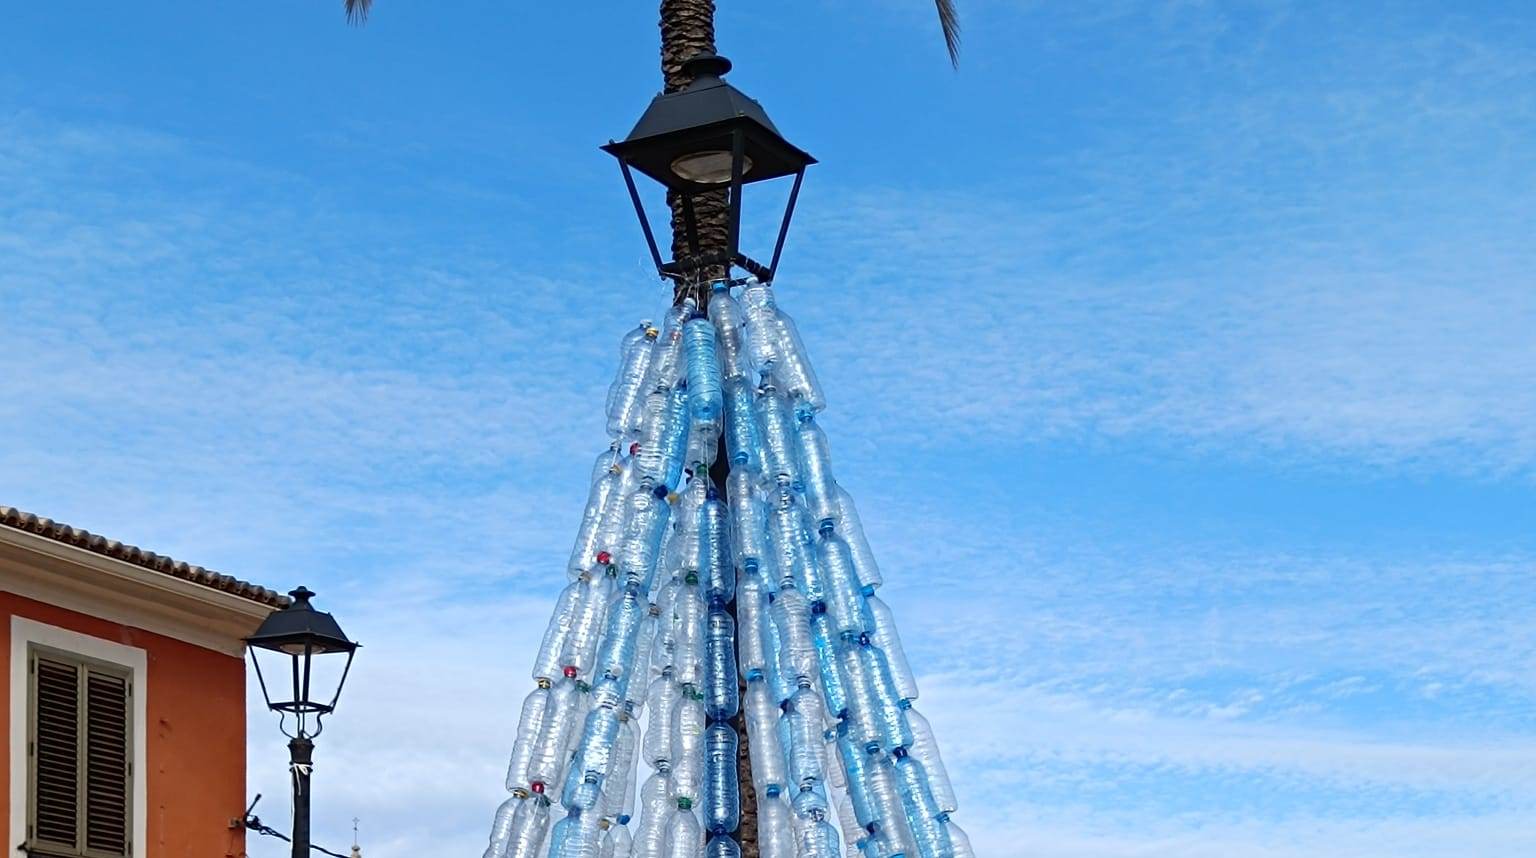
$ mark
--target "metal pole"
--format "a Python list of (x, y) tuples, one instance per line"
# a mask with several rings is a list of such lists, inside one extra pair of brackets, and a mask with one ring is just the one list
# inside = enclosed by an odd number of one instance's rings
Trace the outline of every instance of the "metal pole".
[(293, 783), (293, 809), (292, 858), (309, 858), (310, 848), (310, 785), (314, 744), (309, 738), (302, 735), (291, 740), (289, 744), (291, 758), (290, 767)]

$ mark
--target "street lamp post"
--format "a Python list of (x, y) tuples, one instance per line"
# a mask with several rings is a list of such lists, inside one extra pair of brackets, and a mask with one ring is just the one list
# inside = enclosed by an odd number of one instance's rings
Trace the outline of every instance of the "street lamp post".
[[(699, 54), (683, 64), (693, 82), (678, 92), (657, 94), (626, 139), (609, 143), (601, 148), (617, 158), (658, 274), (684, 284), (697, 283), (703, 271), (726, 272), (737, 267), (763, 282), (771, 282), (776, 271), (805, 170), (815, 159), (782, 137), (760, 104), (721, 78), (732, 68), (730, 61), (714, 54)], [(742, 252), (740, 244), (742, 192), (746, 184), (793, 176), (793, 184), (771, 258), (766, 265)], [(688, 252), (671, 261), (663, 261), (632, 174), (640, 172), (680, 198)], [(694, 202), (699, 195), (724, 191), (728, 194), (725, 246), (711, 248), (702, 243)]]
[[(315, 594), (302, 586), (290, 593), (290, 605), (269, 615), (246, 642), (267, 707), (280, 715), (280, 728), (290, 739), (290, 770), (293, 781), (293, 809), (292, 858), (308, 858), (310, 850), (310, 779), (314, 750), (313, 738), (321, 734), (323, 716), (334, 711), (359, 643), (349, 640), (330, 613), (316, 611), (309, 601)], [(265, 660), (277, 683), (285, 670), (291, 673), (291, 690), (280, 685), (269, 687), (262, 665)], [(340, 664), (340, 673), (331, 692), (326, 668)], [(288, 715), (294, 718), (293, 733), (287, 726)]]

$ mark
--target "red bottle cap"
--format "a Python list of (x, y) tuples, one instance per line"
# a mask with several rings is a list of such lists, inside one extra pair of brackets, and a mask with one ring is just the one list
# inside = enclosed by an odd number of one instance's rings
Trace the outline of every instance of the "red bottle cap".
[(599, 551), (596, 555), (596, 560), (599, 564), (608, 565), (611, 561), (611, 554), (606, 551)]
[(541, 795), (545, 792), (545, 785), (540, 781), (535, 781), (530, 784), (530, 788), (533, 793)]
[(574, 666), (566, 666), (563, 670), (564, 677), (573, 678), (577, 676), (579, 670)]

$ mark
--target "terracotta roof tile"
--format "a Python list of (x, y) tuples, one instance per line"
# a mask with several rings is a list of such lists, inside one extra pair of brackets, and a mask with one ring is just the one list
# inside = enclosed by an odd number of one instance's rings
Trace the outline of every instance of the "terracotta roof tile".
[(152, 552), (6, 506), (0, 506), (0, 525), (33, 533), (103, 555), (275, 607), (285, 607), (290, 598), (275, 591), (202, 567)]

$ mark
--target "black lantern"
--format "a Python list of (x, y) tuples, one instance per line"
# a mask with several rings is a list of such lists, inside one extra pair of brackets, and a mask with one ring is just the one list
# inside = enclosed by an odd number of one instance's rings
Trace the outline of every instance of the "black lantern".
[[(771, 282), (779, 260), (805, 170), (816, 159), (788, 142), (779, 132), (760, 105), (721, 78), (732, 68), (727, 58), (704, 53), (685, 62), (683, 69), (693, 80), (683, 91), (657, 95), (627, 138), (601, 147), (618, 159), (657, 270), (662, 276), (682, 280), (706, 266), (737, 266), (764, 282)], [(772, 256), (767, 266), (739, 252), (742, 192), (744, 185), (790, 176), (795, 177)], [(690, 253), (686, 259), (663, 262), (631, 172), (639, 171), (680, 196)], [(728, 194), (727, 248), (704, 253), (699, 244), (694, 200), (700, 193), (725, 190)]]
[[(293, 858), (310, 858), (310, 780), (313, 756), (313, 738), (323, 730), (321, 719), (334, 710), (359, 644), (348, 639), (330, 613), (316, 611), (309, 601), (315, 594), (302, 586), (290, 592), (290, 605), (269, 615), (246, 641), (267, 707), (280, 715), (280, 729), (290, 737), (290, 767), (294, 788)], [(328, 676), (337, 672), (323, 669), (328, 665), (340, 664), (333, 691)], [(265, 660), (276, 684), (269, 687), (261, 665)], [(294, 717), (294, 733), (285, 726), (289, 715)], [(291, 672), (291, 688), (281, 674)]]

